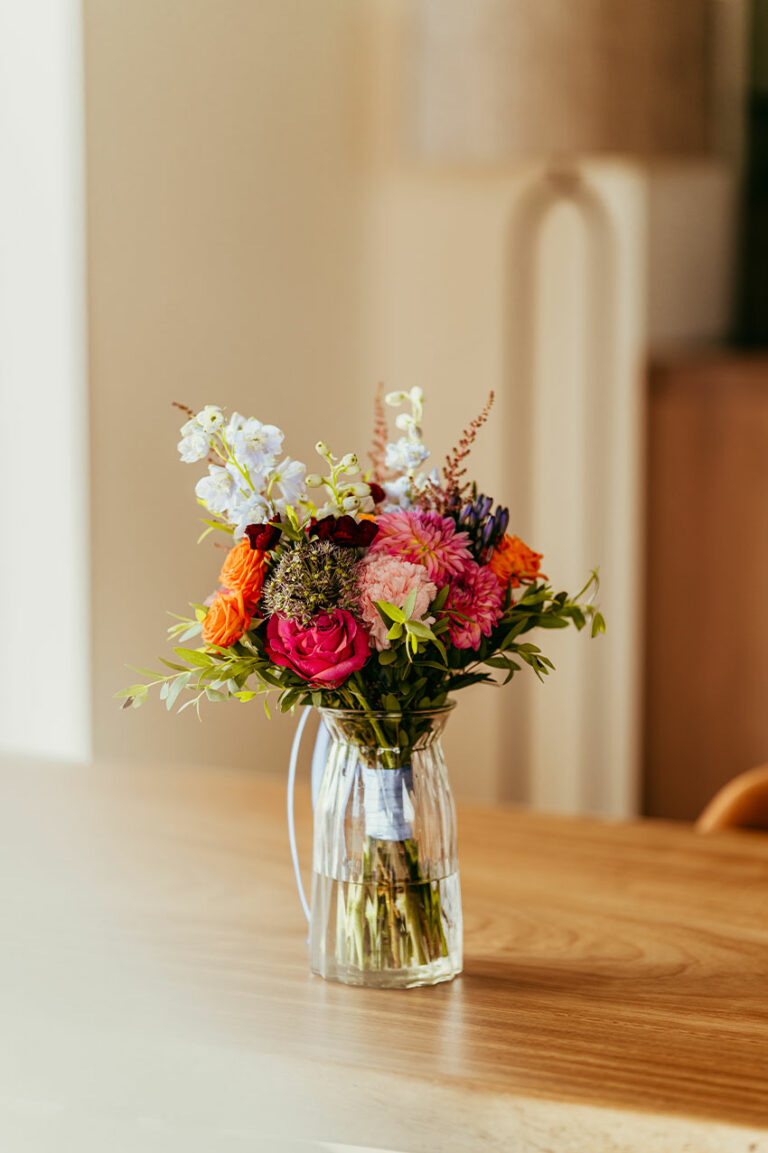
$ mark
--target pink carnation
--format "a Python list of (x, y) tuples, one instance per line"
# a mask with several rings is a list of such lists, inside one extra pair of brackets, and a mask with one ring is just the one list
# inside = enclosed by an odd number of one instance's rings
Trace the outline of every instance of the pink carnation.
[(457, 532), (454, 521), (435, 512), (425, 512), (414, 510), (399, 510), (383, 514), (376, 519), (379, 531), (369, 551), (373, 554), (385, 553), (424, 567), (430, 579), (440, 586), (463, 574), (467, 564), (474, 564), (468, 545), (467, 533)]
[[(410, 618), (422, 620), (430, 604), (437, 594), (437, 586), (429, 579), (425, 568), (382, 552), (375, 555), (369, 553), (358, 569), (360, 608), (363, 619), (370, 631), (370, 637), (375, 648), (380, 651), (390, 647), (390, 641), (387, 635), (388, 629), (377, 610), (375, 601), (384, 601), (402, 607), (410, 593), (416, 588), (415, 606)], [(432, 623), (434, 618), (428, 618), (426, 623)]]
[(483, 636), (489, 636), (501, 614), (504, 596), (502, 587), (493, 572), (487, 567), (482, 567), (473, 562), (465, 568), (463, 575), (452, 582), (445, 607), (445, 612), (450, 621), (449, 635), (452, 643), (456, 648), (477, 649)]

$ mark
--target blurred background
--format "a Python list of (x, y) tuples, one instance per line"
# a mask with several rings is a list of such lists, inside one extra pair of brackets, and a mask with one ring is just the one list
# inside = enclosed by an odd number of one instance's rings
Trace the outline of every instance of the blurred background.
[(555, 811), (693, 818), (723, 780), (768, 758), (768, 607), (768, 356), (768, 0), (106, 0), (28, 0), (0, 5), (0, 371), (3, 389), (0, 453), (5, 528), (0, 592), (7, 609), (0, 677), (0, 733), (5, 750), (69, 761), (235, 765), (284, 774), (295, 719), (266, 719), (259, 706), (211, 705), (203, 718), (169, 716), (159, 701), (123, 713), (111, 695), (166, 650), (167, 610), (183, 612), (214, 588), (222, 555), (198, 538), (197, 468), (177, 463), (178, 402), (220, 404), (285, 428), (287, 452), (310, 463), (318, 437), (340, 454), (368, 447), (375, 387), (426, 389), (425, 433), (438, 463), (493, 388), (497, 405), (471, 460), (480, 487), (510, 506), (512, 529), (545, 555), (545, 570), (557, 587), (576, 589), (599, 563), (608, 634), (599, 640), (559, 634), (544, 638), (559, 670), (549, 681), (464, 693), (446, 743), (456, 793), (486, 801), (519, 801)]

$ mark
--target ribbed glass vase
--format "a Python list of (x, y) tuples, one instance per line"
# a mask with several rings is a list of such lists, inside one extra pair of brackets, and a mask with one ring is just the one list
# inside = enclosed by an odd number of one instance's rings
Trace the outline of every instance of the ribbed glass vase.
[(382, 987), (414, 987), (453, 979), (462, 969), (462, 920), (457, 855), (456, 818), (440, 738), (453, 704), (438, 709), (405, 713), (320, 710), (332, 738), (315, 811), (310, 944), (311, 970), (325, 978), (349, 984)]

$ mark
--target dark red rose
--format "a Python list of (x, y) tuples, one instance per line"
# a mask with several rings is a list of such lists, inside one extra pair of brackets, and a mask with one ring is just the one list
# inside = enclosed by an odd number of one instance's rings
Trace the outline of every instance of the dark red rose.
[(371, 481), (369, 481), (370, 494), (375, 504), (381, 504), (386, 498), (386, 494), (383, 488), (378, 483)]
[(333, 516), (326, 517), (314, 523), (309, 530), (309, 534), (321, 540), (327, 540), (339, 546), (352, 547), (367, 547), (372, 543), (378, 532), (378, 527), (374, 522), (369, 520), (355, 521), (353, 517), (347, 514), (337, 518)]
[(245, 531), (252, 549), (265, 553), (270, 551), (279, 541), (281, 534), (279, 524), (274, 522), (265, 524), (255, 524), (247, 526)]

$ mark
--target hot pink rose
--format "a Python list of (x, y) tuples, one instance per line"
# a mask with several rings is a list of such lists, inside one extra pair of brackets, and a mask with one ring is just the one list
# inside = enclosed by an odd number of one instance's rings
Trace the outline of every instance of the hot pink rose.
[(320, 687), (335, 688), (352, 673), (363, 666), (369, 655), (369, 642), (367, 633), (348, 611), (338, 609), (330, 613), (318, 614), (309, 627), (304, 628), (296, 622), (274, 615), (268, 620), (266, 649), (274, 664), (291, 668), (302, 678)]

